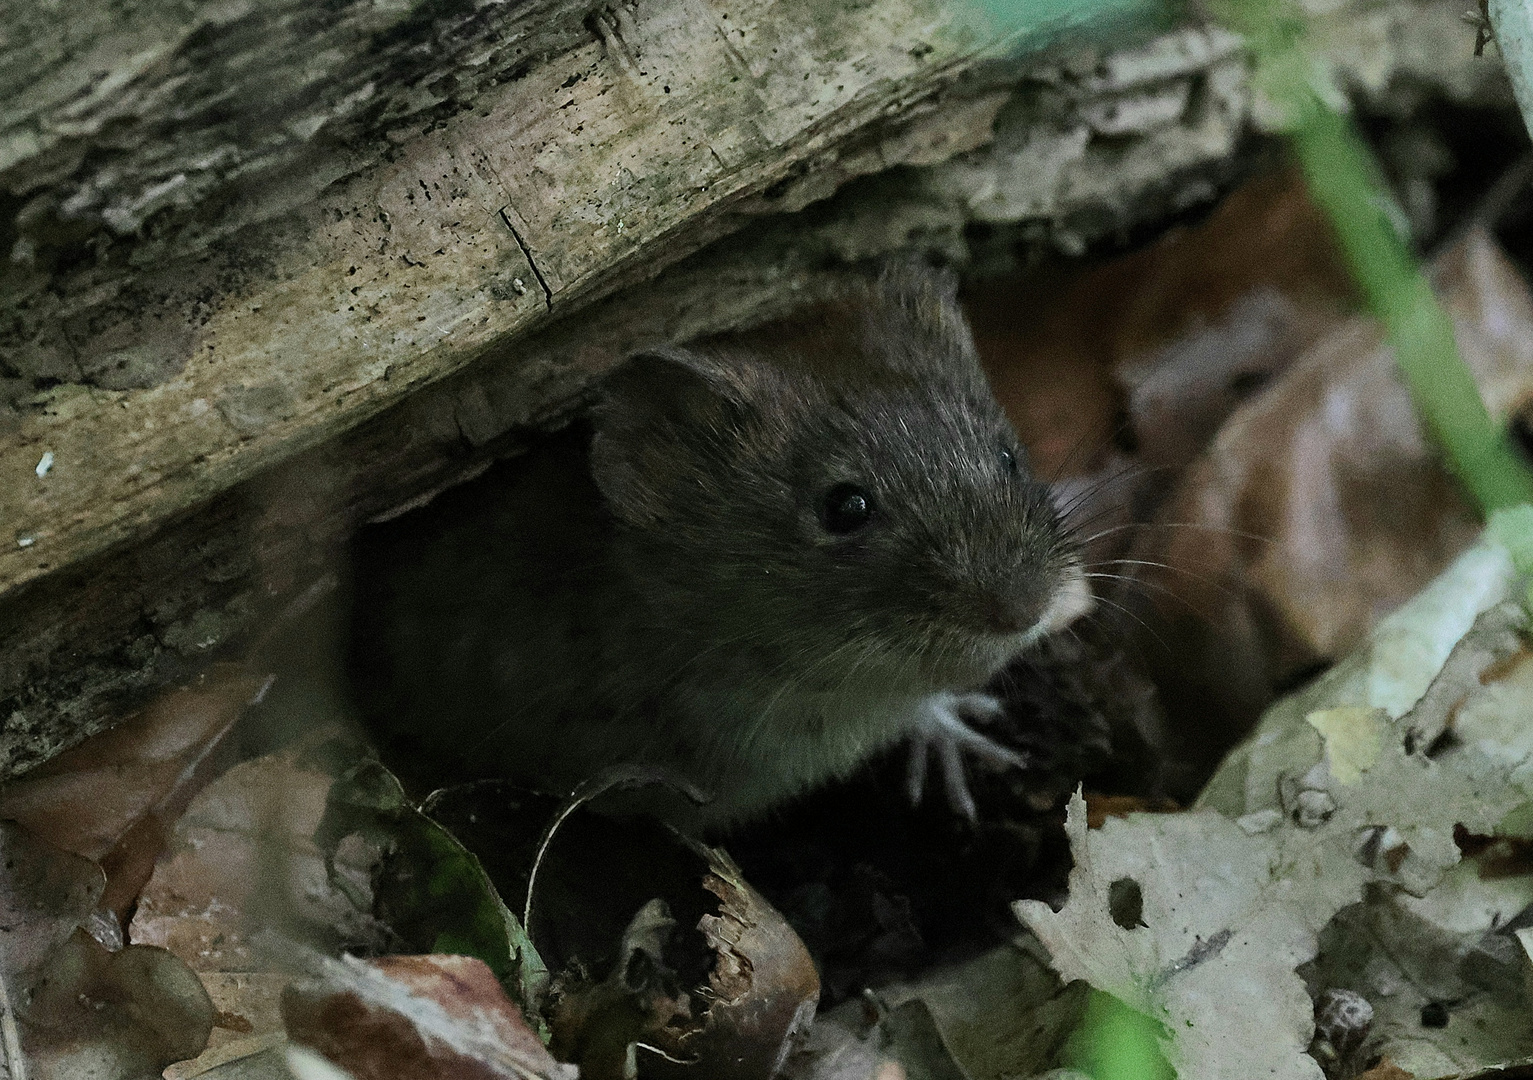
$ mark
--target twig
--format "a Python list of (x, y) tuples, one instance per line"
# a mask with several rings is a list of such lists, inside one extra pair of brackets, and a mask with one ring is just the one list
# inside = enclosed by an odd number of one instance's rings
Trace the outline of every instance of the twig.
[(540, 867), (555, 835), (572, 813), (582, 805), (610, 791), (636, 788), (658, 784), (670, 787), (680, 792), (693, 802), (700, 805), (709, 802), (711, 797), (685, 781), (654, 769), (640, 766), (619, 766), (602, 772), (579, 785), (548, 825), (540, 839), (529, 874), (522, 923), (523, 929), (531, 940), (534, 891)]

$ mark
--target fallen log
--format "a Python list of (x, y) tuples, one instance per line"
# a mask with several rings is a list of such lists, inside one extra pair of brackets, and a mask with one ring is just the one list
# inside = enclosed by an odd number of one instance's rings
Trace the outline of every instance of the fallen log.
[[(0, 176), (13, 235), (0, 290), (0, 476), (0, 776), (14, 774), (110, 722), (147, 690), (184, 675), (329, 587), (337, 548), (357, 522), (393, 512), (475, 472), (576, 408), (588, 383), (633, 347), (746, 324), (778, 313), (876, 256), (916, 247), (971, 263), (988, 227), (1024, 248), (1071, 250), (1212, 198), (1229, 179), (1252, 130), (1243, 51), (1232, 36), (1199, 28), (1134, 39), (1114, 51), (1039, 49), (1051, 27), (1021, 38), (920, 1), (731, 3), (661, 0), (599, 8), (565, 3), (338, 5), (320, 27), (298, 2), (205, 4), (191, 27), (155, 14), (91, 14), (72, 41), (10, 0), (0, 94)], [(1453, 3), (1401, 3), (1335, 12), (1334, 51), (1368, 58), (1376, 86), (1398, 71), (1424, 72), (1463, 97), (1496, 79), (1430, 47), (1459, 17)], [(1390, 49), (1355, 50), (1357, 34), (1387, 37)]]

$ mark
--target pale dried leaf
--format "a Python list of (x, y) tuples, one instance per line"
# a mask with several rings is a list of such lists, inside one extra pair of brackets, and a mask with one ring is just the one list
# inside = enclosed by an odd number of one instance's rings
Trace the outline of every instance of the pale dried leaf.
[[(291, 979), (258, 943), (263, 932), (278, 940), (306, 943), (330, 950), (357, 943), (376, 944), (382, 939), (368, 912), (359, 909), (331, 882), (321, 853), (310, 838), (322, 818), (332, 778), (304, 764), (297, 753), (287, 752), (240, 763), (200, 791), (174, 826), (167, 849), (142, 893), (129, 931), (131, 941), (166, 947), (196, 970), (215, 1006), (215, 1026), (205, 1053), (178, 1073), (185, 1078), (226, 1059), (231, 1047), (281, 1031), (280, 994)], [(336, 870), (365, 898), (375, 850), (346, 844)]]
[[(1226, 817), (1210, 812), (1111, 819), (1099, 830), (1087, 832), (1084, 800), (1076, 795), (1068, 810), (1067, 828), (1075, 858), (1068, 903), (1058, 914), (1036, 901), (1018, 902), (1017, 912), (1049, 949), (1055, 968), (1065, 980), (1082, 979), (1163, 1023), (1169, 1032), (1163, 1050), (1178, 1075), (1217, 1080), (1269, 1076), (1279, 1080), (1319, 1080), (1319, 1066), (1304, 1053), (1311, 1036), (1311, 1001), (1294, 969), (1314, 954), (1315, 928), (1292, 884), (1280, 875), (1278, 854), (1264, 837), (1251, 837)], [(1133, 881), (1141, 893), (1143, 925), (1126, 928), (1113, 921), (1113, 883)]]
[[(1064, 986), (1045, 963), (1029, 949), (1004, 945), (965, 963), (936, 969), (910, 984), (880, 989), (878, 995), (896, 1018), (914, 1006), (920, 1007), (957, 1072), (966, 1080), (1001, 1080), (1042, 1074), (1057, 1063), (1063, 1047), (1079, 1023), (1086, 1002), (1085, 986)], [(908, 1068), (911, 1063), (897, 1055)]]
[[(1018, 904), (1018, 912), (1047, 946), (1062, 977), (1085, 979), (1165, 1024), (1165, 1055), (1180, 1075), (1207, 1080), (1261, 1076), (1315, 1079), (1320, 1067), (1305, 1053), (1313, 1028), (1310, 997), (1294, 968), (1315, 956), (1318, 936), (1341, 911), (1371, 896), (1428, 896), (1460, 859), (1454, 828), (1493, 836), (1513, 812), (1524, 812), (1533, 791), (1533, 754), (1533, 665), (1520, 663), (1527, 616), (1517, 604), (1496, 604), (1513, 586), (1510, 561), (1491, 535), (1434, 584), (1378, 628), (1371, 647), (1303, 693), (1276, 705), (1251, 741), (1225, 765), (1197, 811), (1179, 815), (1135, 815), (1087, 833), (1083, 800), (1071, 803), (1068, 828), (1076, 860), (1067, 904), (1058, 914), (1035, 902)], [(1309, 718), (1318, 711), (1358, 708), (1384, 718), (1376, 756), (1365, 772), (1350, 760), (1341, 781), (1327, 764), (1324, 741)], [(1142, 895), (1142, 925), (1123, 925), (1113, 917), (1126, 881)], [(1495, 1063), (1475, 1054), (1504, 1055), (1502, 1043), (1465, 1050), (1461, 1040), (1453, 1071)], [(1411, 733), (1451, 728), (1459, 741), (1429, 756)], [(1273, 809), (1281, 813), (1262, 830), (1236, 823)], [(1487, 609), (1464, 634), (1466, 620)], [(1397, 1061), (1407, 1048), (1389, 1046)]]
[[(262, 972), (249, 938), (259, 929), (279, 929), (294, 939), (327, 943), (373, 939), (377, 934), (366, 912), (360, 911), (329, 882), (321, 853), (310, 838), (323, 816), (332, 777), (302, 764), (297, 754), (283, 753), (241, 763), (202, 791), (177, 822), (168, 851), (145, 888), (129, 931), (131, 941), (167, 946), (201, 972)], [(356, 850), (356, 864), (341, 863), (341, 869), (365, 895), (370, 861), (368, 851)]]
[(130, 946), (112, 953), (82, 930), (78, 930), (54, 951), (14, 998), (31, 1080), (141, 1080), (175, 1062), (194, 1057), (203, 1050), (213, 1023), (213, 1008), (194, 973), (169, 951), (149, 946)]

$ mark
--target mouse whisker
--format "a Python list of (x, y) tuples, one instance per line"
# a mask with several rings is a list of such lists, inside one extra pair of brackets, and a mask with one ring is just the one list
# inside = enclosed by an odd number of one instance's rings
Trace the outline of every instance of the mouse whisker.
[[(1184, 597), (1171, 588), (1156, 582), (1147, 581), (1128, 575), (1099, 572), (1086, 572), (1087, 579), (1115, 581), (1129, 587), (1126, 591), (1131, 593), (1136, 592), (1144, 596), (1146, 591), (1152, 591), (1173, 600), (1204, 621), (1208, 621), (1204, 615)], [(1098, 600), (1103, 598), (1097, 594)]]
[[(1066, 469), (1087, 444), (1091, 437), (1089, 433), (1083, 432), (1077, 438), (1065, 455), (1057, 462), (1046, 483), (1051, 487), (1058, 482)], [(1091, 441), (1088, 449), (1092, 451), (1109, 444), (1104, 441)]]
[[(1211, 575), (1163, 561), (1144, 559), (1116, 558), (1091, 564), (1092, 568), (1099, 567), (1127, 566), (1157, 568), (1179, 575), (1192, 582), (1215, 589), (1230, 599), (1240, 599), (1242, 594), (1239, 590)], [(1137, 577), (1132, 580), (1142, 580)]]
[[(1056, 512), (1062, 520), (1067, 520), (1076, 509), (1112, 484), (1129, 481), (1158, 472), (1165, 471), (1165, 467), (1149, 466), (1134, 463), (1122, 467), (1105, 476), (1096, 478), (1069, 497), (1067, 501), (1061, 504), (1056, 504)], [(1061, 481), (1050, 485), (1051, 489), (1058, 487)]]
[(1100, 603), (1117, 611), (1136, 622), (1169, 652), (1171, 651), (1170, 646), (1149, 623), (1128, 608), (1104, 597), (1099, 596), (1095, 599)]
[(1275, 538), (1226, 527), (1195, 522), (1129, 522), (1107, 528), (1075, 542), (1083, 548), (1097, 540), (1128, 530), (1173, 529), (1193, 529), (1267, 544), (1276, 543)]
[(1055, 467), (1048, 483), (1052, 484), (1058, 482), (1064, 471), (1089, 442), (1089, 450), (1094, 451), (1101, 448), (1110, 447), (1119, 448), (1118, 440), (1126, 432), (1132, 430), (1133, 421), (1131, 416), (1124, 414), (1106, 437), (1092, 441), (1089, 433), (1084, 432), (1075, 440), (1070, 449)]

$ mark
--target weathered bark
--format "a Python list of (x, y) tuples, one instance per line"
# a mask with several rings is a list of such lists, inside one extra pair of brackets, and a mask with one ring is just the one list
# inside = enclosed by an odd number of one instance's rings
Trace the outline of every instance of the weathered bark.
[[(984, 39), (947, 19), (933, 0), (889, 0), (839, 6), (812, 0), (713, 7), (699, 0), (667, 0), (600, 11), (589, 19), (594, 32), (559, 55), (471, 95), (464, 110), (406, 130), (400, 150), (357, 169), (349, 152), (309, 169), (278, 155), (299, 176), (298, 205), (206, 244), (182, 234), (51, 278), (15, 305), (13, 369), (65, 380), (22, 411), (16, 432), (0, 450), (0, 475), (22, 477), (48, 451), (52, 472), (0, 491), (0, 516), (17, 529), (16, 544), (0, 548), (0, 591), (90, 556), (308, 446), (334, 435), (484, 354), (493, 343), (546, 323), (552, 313), (672, 261), (722, 233), (743, 204), (793, 176), (856, 132), (881, 125), (974, 72)], [(104, 204), (103, 220), (145, 226), (130, 211), (151, 196), (137, 191)], [(94, 175), (60, 210), (107, 182)], [(244, 59), (260, 65), (268, 51), (257, 43)], [(174, 74), (153, 92), (180, 92)], [(238, 224), (212, 208), (219, 230)]]
[[(1067, 249), (1214, 195), (1248, 126), (1244, 58), (1230, 37), (1187, 30), (1120, 53), (1029, 65), (981, 61), (986, 39), (922, 0), (718, 4), (660, 0), (595, 12), (566, 3), (419, 5), (380, 25), (372, 4), (333, 5), (329, 34), (342, 58), (328, 78), (303, 80), (303, 4), (201, 5), (205, 31), (164, 33), (150, 45), (103, 24), (85, 35), (135, 74), (114, 89), (87, 86), (85, 48), (59, 48), (0, 87), (0, 179), (21, 197), (9, 277), (0, 280), (5, 375), (19, 394), (0, 451), (0, 489), (0, 777), (102, 726), (137, 693), (182, 673), (325, 582), (336, 545), (355, 524), (464, 477), (574, 406), (590, 380), (635, 346), (744, 324), (781, 311), (863, 259), (914, 246), (968, 259), (965, 229), (976, 222), (1006, 226), (1014, 239)], [(239, 138), (252, 121), (222, 125), (216, 81), (193, 70), (200, 49), (224, 58), (277, 57), (260, 138)], [(1458, 18), (1453, 4), (1397, 4), (1336, 22), (1337, 31), (1430, 42)], [(1396, 47), (1388, 64), (1461, 80), (1460, 95), (1486, 84), (1428, 51)], [(11, 35), (12, 54), (45, 53), (43, 36)], [(199, 120), (184, 140), (164, 125), (177, 108)], [(104, 153), (115, 124), (140, 135)]]

